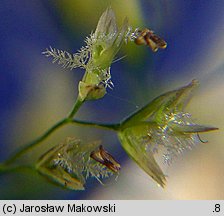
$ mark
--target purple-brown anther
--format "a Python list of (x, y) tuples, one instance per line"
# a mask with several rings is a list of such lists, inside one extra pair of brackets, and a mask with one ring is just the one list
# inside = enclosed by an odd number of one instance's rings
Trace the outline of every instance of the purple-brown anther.
[(152, 50), (153, 51), (155, 52), (159, 49), (157, 48), (165, 49), (167, 47), (167, 43), (161, 38), (155, 34), (154, 33), (154, 32), (148, 29), (143, 29), (145, 30), (138, 30), (139, 34), (135, 39), (135, 43), (138, 45), (148, 45)]
[(112, 155), (107, 152), (103, 147), (104, 146), (100, 145), (98, 150), (91, 152), (90, 156), (91, 158), (105, 166), (112, 171), (116, 173), (117, 172), (119, 171), (121, 167), (119, 163), (114, 159)]

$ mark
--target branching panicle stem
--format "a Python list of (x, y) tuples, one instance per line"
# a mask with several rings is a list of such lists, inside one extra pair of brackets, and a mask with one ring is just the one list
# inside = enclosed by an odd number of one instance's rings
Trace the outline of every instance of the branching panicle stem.
[(75, 119), (71, 121), (71, 123), (80, 125), (85, 126), (93, 127), (98, 128), (109, 130), (118, 131), (120, 126), (119, 122), (118, 124), (107, 124), (101, 123), (91, 122), (87, 122), (79, 120), (75, 120)]
[(81, 99), (78, 95), (76, 102), (75, 102), (73, 107), (70, 113), (69, 113), (67, 118), (66, 119), (68, 120), (73, 118), (76, 113), (82, 105), (84, 102), (85, 101), (81, 100)]
[(84, 102), (78, 97), (71, 111), (66, 118), (65, 118), (58, 122), (46, 131), (43, 135), (39, 136), (39, 137), (21, 148), (16, 152), (0, 166), (0, 173), (4, 172), (9, 169), (8, 166), (14, 162), (18, 158), (31, 150), (39, 145), (46, 139), (54, 132), (58, 129), (66, 125), (71, 123), (74, 124), (99, 128), (110, 130), (118, 130), (119, 126), (119, 124), (104, 124), (91, 122), (87, 122), (73, 119), (74, 116)]
[(54, 125), (42, 135), (30, 143), (24, 146), (20, 149), (13, 155), (7, 160), (5, 161), (4, 165), (8, 165), (12, 163), (19, 157), (31, 150), (31, 149), (35, 147), (43, 141), (56, 130), (64, 125), (68, 123), (67, 119), (63, 119)]
[(8, 173), (10, 173), (24, 170), (33, 171), (35, 170), (34, 166), (26, 165), (21, 165), (11, 166), (9, 167), (4, 165), (0, 165), (0, 175)]
[(12, 163), (19, 157), (26, 153), (32, 149), (37, 146), (48, 137), (55, 131), (65, 125), (71, 122), (71, 120), (75, 114), (81, 106), (82, 105), (84, 101), (81, 101), (79, 97), (78, 97), (71, 111), (67, 117), (58, 122), (50, 128), (42, 135), (30, 143), (29, 143), (21, 148), (17, 152), (4, 162), (4, 165), (8, 165)]

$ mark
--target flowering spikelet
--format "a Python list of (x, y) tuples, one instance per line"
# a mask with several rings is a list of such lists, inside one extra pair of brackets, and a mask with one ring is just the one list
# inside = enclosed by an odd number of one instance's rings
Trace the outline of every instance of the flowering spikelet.
[(128, 29), (128, 22), (126, 18), (124, 21), (122, 27), (118, 29), (116, 22), (115, 14), (111, 8), (108, 8), (102, 15), (99, 20), (98, 24), (94, 33), (91, 33), (89, 37), (87, 37), (85, 41), (86, 45), (81, 48), (77, 53), (71, 54), (66, 51), (59, 50), (51, 47), (47, 49), (42, 53), (47, 57), (53, 57), (52, 63), (57, 63), (63, 67), (71, 69), (77, 68), (81, 68), (85, 69), (89, 73), (94, 73), (97, 78), (95, 81), (87, 79), (88, 73), (85, 77), (85, 81), (89, 84), (92, 82), (91, 84), (98, 84), (102, 83), (106, 86), (110, 86), (113, 85), (111, 81), (110, 67), (115, 56), (121, 47), (125, 40)]
[(191, 149), (199, 140), (198, 133), (205, 132), (218, 129), (214, 127), (195, 124), (191, 119), (191, 115), (183, 111), (192, 94), (193, 90), (197, 87), (199, 81), (193, 80), (190, 84), (179, 89), (168, 92), (158, 97), (144, 107), (139, 110), (121, 123), (121, 128), (118, 135), (124, 148), (133, 160), (135, 160), (141, 168), (147, 172), (160, 186), (164, 187), (166, 179), (162, 171), (154, 159), (154, 155), (161, 151), (163, 152), (164, 163), (170, 164), (174, 158), (183, 153), (184, 150)]
[(147, 29), (140, 30), (137, 28), (133, 33), (131, 25), (129, 26), (127, 17), (125, 18), (120, 28), (117, 26), (115, 14), (111, 8), (107, 8), (101, 16), (98, 22), (95, 32), (90, 34), (85, 41), (86, 45), (82, 47), (78, 52), (74, 54), (50, 47), (42, 53), (47, 57), (53, 57), (52, 63), (57, 63), (63, 67), (71, 70), (75, 68), (81, 68), (85, 70), (85, 73), (82, 80), (79, 84), (79, 97), (81, 101), (88, 100), (94, 100), (102, 98), (106, 93), (107, 86), (112, 89), (114, 85), (111, 79), (111, 66), (117, 53), (125, 42), (133, 41), (138, 45), (144, 44), (150, 47), (153, 51), (157, 51), (159, 47), (162, 49), (166, 48), (166, 42), (158, 36), (154, 34), (153, 30)]
[[(83, 190), (87, 178), (94, 177), (100, 182), (102, 178), (108, 178), (114, 174), (118, 174), (119, 169), (111, 169), (103, 163), (96, 160), (91, 157), (94, 151), (96, 151), (99, 146), (99, 142), (94, 142), (87, 144), (82, 144), (80, 140), (73, 138), (67, 138), (65, 142), (51, 149), (40, 158), (36, 165), (37, 170), (43, 175), (52, 181), (61, 185), (69, 189), (76, 190)], [(106, 152), (107, 156), (110, 154)]]

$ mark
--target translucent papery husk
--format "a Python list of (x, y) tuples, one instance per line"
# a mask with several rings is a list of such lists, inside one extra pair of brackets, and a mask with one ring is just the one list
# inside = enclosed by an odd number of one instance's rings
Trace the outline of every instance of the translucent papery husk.
[(149, 175), (160, 185), (164, 188), (165, 182), (165, 176), (159, 166), (156, 162), (154, 156), (159, 151), (161, 150), (163, 154), (164, 162), (170, 164), (174, 158), (188, 149), (192, 149), (193, 146), (201, 140), (197, 133), (210, 131), (218, 129), (217, 127), (198, 125), (191, 120), (191, 114), (183, 112), (185, 107), (192, 95), (193, 90), (198, 86), (198, 80), (191, 80), (193, 81), (189, 84), (176, 90), (170, 91), (158, 97), (144, 107), (140, 109), (122, 122), (120, 124), (118, 136), (123, 147), (132, 159)]
[(87, 144), (84, 144), (79, 140), (75, 138), (67, 138), (64, 143), (58, 145), (54, 147), (47, 152), (40, 158), (36, 164), (36, 169), (44, 176), (51, 181), (65, 188), (72, 190), (85, 190), (84, 186), (87, 178), (93, 177), (97, 179), (103, 185), (101, 179), (111, 177), (113, 174), (118, 175), (120, 168), (120, 164), (116, 161), (112, 155), (105, 150), (99, 141), (92, 142)]
[(127, 128), (119, 132), (118, 135), (120, 141), (122, 145), (122, 146), (128, 154), (145, 172), (150, 176), (162, 187), (166, 186), (165, 185), (166, 180), (165, 176), (156, 161), (153, 155), (153, 152), (149, 151), (146, 151), (146, 147), (143, 142), (142, 137), (147, 136), (148, 130), (149, 128), (147, 124), (140, 125), (133, 127)]
[(88, 161), (91, 151), (99, 146), (99, 142), (95, 142), (87, 145), (80, 145), (80, 140), (76, 139), (68, 138), (65, 143), (59, 145), (54, 147), (47, 152), (40, 158), (36, 164), (36, 168), (39, 172), (41, 174), (46, 177), (51, 181), (64, 187), (71, 190), (84, 190), (85, 177), (82, 173), (85, 168), (84, 162)]
[(160, 125), (155, 122), (139, 122), (139, 123), (131, 127), (121, 130), (118, 134), (119, 139), (123, 147), (130, 157), (150, 176), (161, 186), (164, 187), (166, 182), (165, 176), (154, 158), (155, 154), (161, 153), (164, 160), (164, 163), (170, 165), (173, 160), (174, 159), (185, 151), (193, 148), (195, 144), (197, 144), (200, 139), (196, 134), (201, 132), (205, 132), (217, 129), (218, 128), (204, 126), (200, 125), (180, 125), (176, 124), (166, 125)]
[(176, 133), (199, 133), (211, 131), (219, 129), (216, 127), (203, 125), (193, 124), (189, 124), (187, 125), (174, 123), (170, 123), (169, 122), (168, 127), (172, 128), (172, 130)]
[(101, 16), (98, 22), (95, 32), (95, 36), (98, 37), (103, 34), (107, 35), (112, 33), (116, 34), (118, 30), (117, 28), (116, 19), (115, 15), (112, 9), (111, 8), (107, 8), (106, 10)]
[(131, 126), (140, 121), (144, 121), (148, 119), (150, 119), (150, 121), (154, 121), (163, 124), (166, 119), (166, 114), (169, 113), (177, 112), (181, 112), (187, 104), (192, 95), (193, 90), (198, 86), (198, 81), (196, 80), (192, 80), (192, 82), (186, 86), (180, 88), (176, 90), (170, 91), (161, 95), (143, 107), (132, 114), (126, 119), (122, 122), (122, 128), (128, 127)]
[(102, 70), (106, 70), (110, 67), (113, 60), (115, 56), (120, 49), (125, 40), (128, 30), (128, 22), (127, 17), (124, 21), (119, 31), (116, 22), (115, 14), (111, 8), (108, 8), (102, 15), (99, 20), (96, 30), (94, 34), (95, 41), (93, 44), (92, 62), (89, 64), (92, 65), (96, 69)]

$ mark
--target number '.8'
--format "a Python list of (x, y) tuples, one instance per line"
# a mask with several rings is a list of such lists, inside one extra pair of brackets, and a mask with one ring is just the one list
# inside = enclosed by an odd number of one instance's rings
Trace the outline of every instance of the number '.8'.
[(220, 204), (215, 204), (215, 212), (220, 212)]

